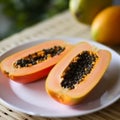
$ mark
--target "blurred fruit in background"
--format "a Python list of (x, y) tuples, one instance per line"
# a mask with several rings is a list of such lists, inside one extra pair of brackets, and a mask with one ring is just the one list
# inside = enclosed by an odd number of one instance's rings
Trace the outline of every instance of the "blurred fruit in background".
[(96, 15), (102, 10), (111, 5), (112, 5), (112, 0), (103, 0), (105, 1), (101, 0), (70, 0), (70, 4), (69, 7), (72, 14), (79, 22), (87, 24), (91, 24)]
[(75, 18), (80, 22), (78, 23), (83, 23), (87, 25), (90, 25), (91, 29), (91, 35), (92, 39), (104, 44), (107, 45), (113, 46), (120, 45), (120, 0), (85, 0), (70, 0), (69, 6), (70, 10), (70, 11)]
[(34, 24), (38, 22), (46, 19), (54, 15), (67, 9), (68, 8), (69, 0), (0, 0), (0, 34), (0, 40), (1, 40), (6, 37), (25, 28)]
[(91, 34), (93, 39), (104, 44), (109, 45), (120, 45), (120, 4), (119, 6), (115, 6), (109, 7), (99, 13), (95, 18), (92, 24), (91, 29)]

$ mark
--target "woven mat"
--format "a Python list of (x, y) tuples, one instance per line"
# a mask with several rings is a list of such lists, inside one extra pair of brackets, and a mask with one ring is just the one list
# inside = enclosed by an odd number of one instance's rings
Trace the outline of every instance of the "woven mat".
[[(60, 14), (48, 20), (41, 22), (22, 31), (21, 32), (11, 36), (0, 42), (0, 55), (4, 53), (10, 49), (21, 44), (23, 44), (27, 42), (37, 40), (42, 38), (53, 37), (80, 37), (86, 39), (90, 39), (90, 27), (82, 24), (79, 24), (71, 15), (68, 11), (65, 12)], [(31, 116), (11, 109), (6, 106), (1, 102), (0, 103), (0, 120), (119, 120), (120, 118), (120, 100), (117, 101), (117, 102), (106, 108), (102, 110), (95, 113), (84, 116), (71, 118), (47, 118)], [(120, 52), (120, 49), (115, 49), (119, 52)]]

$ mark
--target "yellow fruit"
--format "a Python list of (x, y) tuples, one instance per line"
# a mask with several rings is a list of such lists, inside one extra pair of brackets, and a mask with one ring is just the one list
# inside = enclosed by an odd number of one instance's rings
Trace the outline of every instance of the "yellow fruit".
[(111, 45), (120, 45), (120, 6), (114, 6), (110, 7), (104, 10), (100, 13), (97, 15), (92, 24), (91, 30), (91, 34), (94, 40), (95, 40), (104, 44)]
[(91, 24), (91, 23), (95, 17), (100, 11), (109, 6), (112, 5), (112, 0), (104, 0), (106, 1), (100, 0), (70, 0), (70, 4), (69, 7), (71, 12), (76, 19), (81, 22), (87, 24)]

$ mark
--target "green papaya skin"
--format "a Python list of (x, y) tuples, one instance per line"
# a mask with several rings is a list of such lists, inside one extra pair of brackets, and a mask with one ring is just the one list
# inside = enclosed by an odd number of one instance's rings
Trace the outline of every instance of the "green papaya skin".
[(79, 22), (86, 24), (91, 25), (92, 22), (96, 15), (101, 11), (107, 7), (112, 5), (112, 0), (104, 0), (106, 1), (98, 0), (70, 0), (70, 2), (69, 7), (72, 14)]

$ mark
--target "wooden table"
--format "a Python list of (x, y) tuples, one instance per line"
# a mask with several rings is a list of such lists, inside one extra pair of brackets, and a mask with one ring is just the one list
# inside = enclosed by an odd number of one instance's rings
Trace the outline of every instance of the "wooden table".
[[(91, 39), (90, 32), (90, 27), (79, 23), (74, 19), (68, 11), (66, 11), (52, 18), (45, 21), (39, 23), (24, 30), (19, 33), (13, 35), (0, 42), (0, 55), (13, 48), (18, 45), (23, 44), (30, 41), (37, 40), (43, 38), (58, 37), (78, 37), (86, 39)], [(51, 118), (37, 117), (25, 114), (9, 108), (1, 102), (0, 103), (0, 120), (120, 120), (120, 100), (117, 101), (117, 102), (106, 108), (102, 110), (85, 116), (70, 118)], [(120, 54), (120, 49), (118, 47), (117, 52), (119, 52)], [(1, 90), (0, 92), (2, 92)]]

